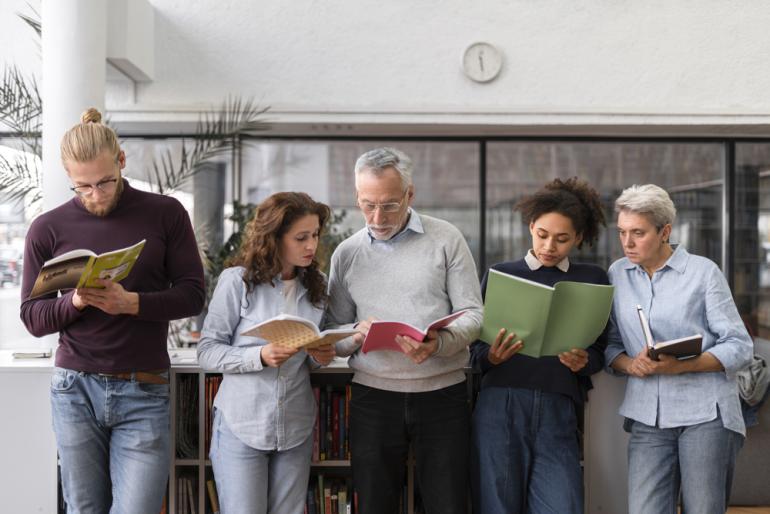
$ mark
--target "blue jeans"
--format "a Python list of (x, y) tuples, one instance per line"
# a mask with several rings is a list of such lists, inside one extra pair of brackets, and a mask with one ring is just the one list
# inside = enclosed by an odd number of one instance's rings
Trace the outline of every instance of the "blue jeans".
[(60, 461), (63, 490), (68, 514), (126, 514), (130, 513), (143, 514), (159, 512), (166, 489), (169, 471), (169, 386), (139, 383), (55, 367), (51, 383), (51, 399), (53, 424)]
[(352, 385), (350, 420), (350, 439), (354, 488), (358, 492), (358, 514), (391, 514), (399, 512), (400, 500), (405, 482), (408, 450), (411, 442), (415, 460), (415, 479), (427, 514), (467, 514), (469, 414), (469, 401), (465, 381), (436, 391), (412, 393), (386, 391), (357, 384)]
[(475, 514), (515, 514), (519, 513), (546, 514), (579, 514), (583, 512), (583, 486), (579, 455), (578, 432), (574, 401), (562, 394), (508, 387), (487, 387), (480, 392), (473, 415), (471, 451), (471, 487)]
[(271, 451), (255, 449), (245, 444), (232, 433), (220, 411), (215, 411), (214, 416), (210, 454), (218, 492), (222, 514), (303, 514), (307, 495), (313, 440), (312, 435), (304, 442), (298, 446), (284, 451)]
[(743, 443), (743, 436), (724, 427), (718, 415), (715, 420), (690, 426), (665, 429), (648, 426), (637, 421), (627, 420), (626, 427), (631, 433), (628, 449), (629, 469), (629, 514), (676, 514), (680, 488), (682, 499), (682, 514), (723, 514), (727, 508), (737, 454)]

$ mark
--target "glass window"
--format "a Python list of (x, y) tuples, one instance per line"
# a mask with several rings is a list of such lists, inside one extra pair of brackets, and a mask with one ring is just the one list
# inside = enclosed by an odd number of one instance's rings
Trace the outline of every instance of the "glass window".
[(414, 207), (418, 212), (447, 220), (459, 228), (468, 242), (475, 259), (479, 263), (479, 147), (477, 142), (387, 141), (313, 141), (291, 140), (248, 140), (243, 148), (241, 166), (241, 197), (244, 202), (258, 203), (272, 193), (280, 191), (300, 191), (308, 193), (315, 199), (328, 204), (342, 217), (337, 227), (342, 230), (357, 230), (363, 227), (364, 221), (356, 205), (353, 168), (358, 157), (366, 151), (381, 146), (395, 146), (410, 156), (414, 162), (413, 182), (415, 187)]
[(23, 189), (29, 186), (30, 192), (23, 198), (12, 199), (10, 195), (0, 193), (0, 323), (3, 328), (3, 336), (0, 340), (0, 348), (35, 347), (39, 342), (29, 334), (19, 318), (20, 288), (23, 269), (23, 261), (24, 241), (28, 226), (41, 205), (39, 201), (35, 203), (34, 198), (39, 198), (39, 185), (36, 174), (40, 167), (40, 160), (26, 149), (18, 139), (0, 139), (0, 158), (3, 162), (3, 167), (10, 166), (14, 169), (15, 181)]
[(599, 193), (605, 208), (607, 226), (594, 247), (584, 246), (577, 256), (578, 260), (595, 263), (606, 268), (623, 255), (617, 236), (613, 209), (614, 201), (623, 189), (634, 184), (655, 183), (670, 193), (678, 211), (671, 242), (683, 244), (690, 252), (705, 256), (721, 264), (722, 250), (722, 207), (723, 147), (719, 144), (545, 142), (494, 142), (487, 145), (487, 264), (522, 258), (531, 245), (530, 233), (518, 213), (511, 209), (519, 199), (535, 191), (551, 179), (578, 176), (587, 180)]
[[(233, 231), (233, 225), (229, 218), (233, 212), (232, 179), (232, 163), (231, 154), (227, 153), (208, 160), (193, 174), (188, 173), (189, 168), (182, 167), (182, 156), (183, 140), (174, 138), (154, 139), (128, 138), (120, 142), (126, 154), (126, 167), (123, 173), (133, 187), (147, 191), (159, 191), (158, 184), (163, 184), (164, 193), (179, 200), (188, 212), (193, 225), (200, 250), (209, 257), (205, 261), (208, 274), (207, 286), (211, 295), (217, 277), (221, 271), (221, 261), (216, 257), (220, 248)], [(173, 321), (170, 325), (169, 342), (171, 346), (185, 345), (197, 341), (197, 333), (202, 325), (204, 314), (193, 319)], [(186, 156), (190, 153), (193, 143), (186, 141)], [(173, 188), (167, 190), (167, 184), (173, 184)]]
[(735, 181), (736, 195), (734, 202), (736, 207), (734, 237), (734, 296), (740, 313), (752, 335), (764, 339), (770, 339), (770, 144), (736, 144), (736, 174)]

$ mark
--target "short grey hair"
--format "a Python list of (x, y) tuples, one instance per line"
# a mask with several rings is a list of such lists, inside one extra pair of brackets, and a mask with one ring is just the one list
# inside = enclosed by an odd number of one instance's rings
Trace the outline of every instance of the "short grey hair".
[(631, 187), (624, 189), (615, 202), (615, 212), (619, 213), (623, 211), (627, 211), (646, 216), (658, 230), (662, 229), (666, 224), (673, 224), (676, 216), (676, 209), (672, 200), (667, 192), (659, 186), (652, 184), (647, 184), (643, 185), (632, 185)]
[(405, 153), (397, 149), (390, 147), (381, 147), (366, 152), (359, 157), (355, 164), (354, 170), (356, 177), (363, 172), (369, 172), (379, 177), (386, 168), (392, 167), (399, 173), (404, 191), (412, 184), (412, 180), (413, 162)]

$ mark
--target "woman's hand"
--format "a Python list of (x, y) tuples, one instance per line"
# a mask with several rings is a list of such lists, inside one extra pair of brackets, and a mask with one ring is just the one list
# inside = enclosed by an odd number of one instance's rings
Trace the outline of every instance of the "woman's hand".
[(502, 328), (498, 333), (494, 342), (490, 348), (487, 357), (489, 361), (492, 365), (497, 365), (508, 360), (522, 348), (523, 348), (523, 342), (519, 340), (513, 343), (516, 334), (512, 332), (506, 336), (506, 329)]
[(308, 349), (305, 351), (317, 362), (323, 366), (328, 365), (333, 359), (335, 355), (335, 350), (334, 345), (330, 344)]
[(278, 367), (300, 350), (296, 348), (290, 348), (270, 343), (269, 344), (262, 346), (260, 352), (260, 357), (263, 364), (272, 367)]
[(561, 363), (570, 369), (572, 372), (577, 373), (587, 365), (589, 358), (588, 353), (585, 349), (574, 348), (569, 351), (560, 353), (558, 357)]

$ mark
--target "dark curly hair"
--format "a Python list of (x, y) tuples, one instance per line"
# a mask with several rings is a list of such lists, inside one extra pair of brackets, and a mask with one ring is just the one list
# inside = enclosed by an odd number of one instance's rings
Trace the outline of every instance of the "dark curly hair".
[(558, 213), (570, 219), (577, 234), (582, 235), (582, 240), (576, 247), (581, 248), (583, 242), (593, 245), (598, 236), (600, 227), (606, 225), (604, 214), (598, 193), (584, 180), (573, 177), (566, 180), (556, 178), (531, 195), (523, 198), (513, 207), (522, 213), (523, 218), (528, 224), (533, 222), (543, 215), (552, 212)]
[[(236, 255), (227, 262), (226, 266), (243, 266), (245, 270), (243, 278), (249, 291), (255, 286), (265, 283), (272, 284), (272, 279), (282, 271), (282, 264), (280, 256), (280, 240), (297, 220), (307, 215), (317, 215), (321, 234), (330, 216), (330, 210), (327, 205), (314, 201), (308, 194), (293, 192), (280, 192), (272, 195), (257, 206), (254, 216), (246, 227), (241, 245)], [(319, 308), (326, 299), (326, 283), (318, 261), (314, 258), (311, 264), (298, 274), (302, 284), (308, 291), (311, 303)]]

